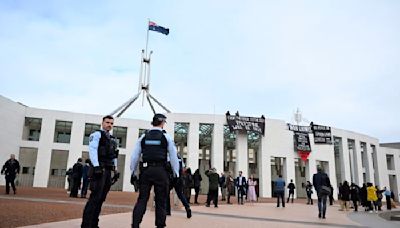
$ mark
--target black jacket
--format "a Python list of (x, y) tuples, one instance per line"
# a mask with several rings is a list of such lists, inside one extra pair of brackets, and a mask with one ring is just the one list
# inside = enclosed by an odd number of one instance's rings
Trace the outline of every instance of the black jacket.
[(7, 176), (11, 176), (12, 177), (16, 175), (17, 173), (19, 174), (20, 170), (20, 166), (19, 162), (16, 159), (12, 160), (10, 159), (6, 161), (1, 170), (2, 175), (3, 173)]
[(317, 173), (313, 175), (313, 184), (315, 189), (319, 194), (320, 189), (322, 186), (326, 186), (331, 187), (330, 180), (327, 174), (320, 171), (320, 172)]

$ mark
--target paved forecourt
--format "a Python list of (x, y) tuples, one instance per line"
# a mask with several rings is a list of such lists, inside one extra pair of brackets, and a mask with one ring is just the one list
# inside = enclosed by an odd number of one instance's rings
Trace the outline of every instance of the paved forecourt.
[[(191, 219), (187, 219), (184, 210), (176, 210), (172, 211), (172, 216), (167, 216), (167, 227), (186, 227), (195, 228), (199, 227), (204, 228), (222, 228), (249, 227), (253, 228), (272, 227), (288, 228), (297, 227), (365, 227), (365, 226), (351, 220), (348, 216), (348, 212), (339, 211), (337, 206), (328, 206), (327, 219), (319, 219), (317, 216), (318, 213), (316, 204), (312, 205), (298, 204), (287, 204), (285, 208), (276, 208), (276, 203), (258, 203), (252, 205), (248, 203), (244, 205), (220, 205), (219, 208), (199, 206), (192, 206), (193, 216)], [(130, 227), (132, 217), (132, 213), (119, 213), (121, 214), (105, 215), (100, 217), (100, 227), (110, 227), (114, 228), (123, 227)], [(48, 223), (30, 226), (25, 226), (31, 228), (46, 228), (55, 227), (62, 228), (79, 227), (82, 219), (72, 219), (67, 221)], [(146, 211), (141, 227), (155, 227), (154, 222), (154, 209)]]

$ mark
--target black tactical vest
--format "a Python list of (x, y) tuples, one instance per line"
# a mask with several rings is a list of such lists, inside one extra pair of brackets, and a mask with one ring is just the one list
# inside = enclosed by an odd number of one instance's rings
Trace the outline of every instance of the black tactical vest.
[(118, 157), (118, 154), (117, 143), (114, 136), (110, 135), (108, 138), (105, 132), (101, 130), (97, 130), (101, 133), (101, 137), (99, 142), (98, 151), (98, 158), (100, 165), (105, 166), (112, 166), (114, 165), (113, 160)]
[(166, 138), (164, 134), (165, 132), (166, 131), (154, 130), (150, 130), (146, 132), (144, 137), (141, 142), (142, 154), (142, 161), (145, 162), (167, 162), (167, 151), (168, 143)]

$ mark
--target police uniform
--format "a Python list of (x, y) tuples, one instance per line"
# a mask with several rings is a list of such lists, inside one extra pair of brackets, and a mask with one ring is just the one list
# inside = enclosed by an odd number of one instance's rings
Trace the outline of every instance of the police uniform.
[(113, 171), (117, 165), (117, 157), (118, 155), (117, 144), (114, 137), (107, 131), (99, 130), (90, 135), (89, 148), (89, 154), (93, 167), (92, 167), (89, 175), (91, 178), (90, 186), (91, 194), (84, 209), (81, 227), (86, 228), (98, 227), (99, 216), (103, 202), (104, 202), (112, 184), (111, 183), (111, 171)]
[[(135, 228), (139, 227), (146, 210), (147, 202), (149, 198), (151, 188), (154, 186), (156, 210), (155, 215), (156, 216), (155, 223), (156, 227), (166, 227), (166, 199), (168, 196), (169, 181), (168, 174), (166, 167), (168, 158), (169, 156), (172, 169), (176, 176), (179, 177), (179, 163), (177, 157), (177, 152), (172, 138), (160, 127), (153, 127), (140, 137), (135, 146), (131, 156), (131, 163), (130, 167), (132, 175), (135, 176), (135, 171), (141, 156), (142, 162), (140, 169), (140, 174), (139, 178), (140, 182), (138, 199), (133, 211), (132, 220), (132, 227)], [(167, 118), (161, 114), (156, 114), (153, 119), (152, 126), (157, 126)]]

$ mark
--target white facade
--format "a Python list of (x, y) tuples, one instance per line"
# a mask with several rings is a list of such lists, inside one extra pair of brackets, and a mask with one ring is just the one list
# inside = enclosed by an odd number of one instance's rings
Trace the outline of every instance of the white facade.
[[(328, 174), (337, 194), (337, 182), (346, 180), (360, 185), (365, 181), (375, 183), (380, 186), (391, 186), (398, 197), (400, 182), (400, 149), (380, 147), (378, 139), (350, 131), (332, 128), (332, 133), (337, 146), (329, 145), (314, 144), (312, 133), (310, 137), (312, 151), (306, 163), (300, 161), (298, 154), (294, 151), (293, 132), (288, 130), (286, 122), (282, 120), (266, 119), (265, 134), (260, 141), (260, 145), (256, 154), (256, 172), (249, 170), (249, 148), (246, 134), (236, 134), (234, 154), (234, 167), (227, 165), (224, 136), (225, 115), (185, 114), (167, 113), (168, 122), (165, 130), (173, 137), (175, 123), (188, 123), (186, 155), (186, 163), (194, 172), (198, 167), (202, 171), (208, 162), (220, 172), (234, 170), (236, 175), (240, 169), (246, 177), (253, 173), (259, 180), (259, 192), (261, 197), (272, 197), (272, 187), (271, 183), (279, 169), (288, 183), (292, 178), (296, 185), (298, 195), (303, 196), (301, 184), (311, 179), (316, 170), (317, 164), (322, 165)], [(22, 105), (0, 96), (0, 116), (4, 121), (5, 130), (1, 131), (0, 163), (6, 161), (13, 152), (20, 161), (22, 166), (32, 164), (34, 168), (33, 181), (30, 185), (36, 187), (47, 187), (51, 185), (48, 179), (57, 174), (56, 162), (52, 162), (52, 151), (65, 151), (66, 162), (60, 161), (63, 171), (58, 174), (65, 184), (65, 178), (62, 173), (74, 164), (83, 152), (88, 152), (88, 146), (83, 144), (86, 123), (100, 124), (103, 116), (33, 108)], [(126, 127), (126, 148), (120, 148), (120, 155), (124, 156), (124, 166), (122, 167), (123, 181), (120, 187), (124, 191), (134, 191), (129, 182), (130, 176), (129, 166), (131, 150), (139, 136), (139, 129), (147, 129), (151, 126), (149, 121), (120, 118), (115, 118), (114, 126)], [(208, 160), (203, 163), (199, 162), (199, 143), (200, 139), (199, 130), (201, 124), (212, 124), (212, 137)], [(40, 136), (37, 142), (28, 140), (24, 134), (24, 129), (26, 118), (41, 118)], [(55, 129), (56, 121), (67, 121), (72, 122), (69, 143), (55, 143)], [(36, 158), (28, 156), (32, 151), (36, 151)], [(4, 185), (4, 178), (0, 178), (0, 184)], [(26, 167), (25, 176), (31, 172)]]

